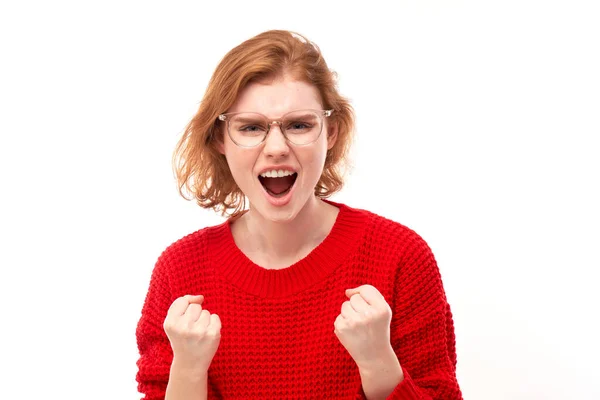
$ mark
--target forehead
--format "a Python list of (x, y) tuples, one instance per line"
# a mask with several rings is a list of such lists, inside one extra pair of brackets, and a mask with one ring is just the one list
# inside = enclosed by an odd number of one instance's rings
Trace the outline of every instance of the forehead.
[(273, 118), (279, 117), (290, 111), (304, 109), (321, 109), (322, 105), (319, 93), (315, 86), (302, 81), (294, 80), (286, 77), (262, 82), (253, 82), (249, 84), (242, 90), (233, 106), (227, 112), (257, 112)]

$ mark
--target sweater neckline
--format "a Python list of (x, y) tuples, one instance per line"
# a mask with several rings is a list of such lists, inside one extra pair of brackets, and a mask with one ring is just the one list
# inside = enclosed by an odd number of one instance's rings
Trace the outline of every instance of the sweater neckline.
[(213, 243), (213, 259), (215, 268), (227, 280), (241, 289), (251, 294), (262, 297), (284, 297), (301, 291), (324, 279), (338, 267), (356, 249), (365, 227), (366, 213), (329, 200), (322, 200), (339, 208), (339, 212), (331, 230), (324, 240), (311, 251), (306, 257), (283, 269), (267, 269), (256, 264), (241, 251), (235, 242), (231, 229), (231, 219), (215, 227), (215, 239)]

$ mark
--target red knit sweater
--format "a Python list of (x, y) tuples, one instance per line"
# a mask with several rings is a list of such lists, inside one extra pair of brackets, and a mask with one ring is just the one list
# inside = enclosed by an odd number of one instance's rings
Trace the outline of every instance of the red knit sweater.
[(228, 221), (220, 225), (199, 230), (175, 242), (162, 253), (155, 266), (136, 332), (140, 357), (138, 361), (138, 389), (149, 399), (164, 399), (173, 354), (162, 325), (169, 307), (176, 298), (188, 294), (204, 294), (203, 307), (219, 315), (222, 325), (220, 345), (209, 369), (209, 399), (347, 399), (364, 398), (357, 366), (334, 334), (334, 322), (346, 298), (344, 290), (366, 284), (374, 285), (383, 295), (392, 308), (391, 341), (404, 372), (404, 379), (391, 394), (390, 399), (434, 399), (453, 400), (462, 398), (455, 374), (456, 358), (453, 319), (436, 262), (428, 246), (420, 236), (404, 226), (369, 212), (330, 202), (341, 210), (327, 238), (306, 257), (290, 267), (280, 270), (263, 269), (249, 260), (235, 244)]

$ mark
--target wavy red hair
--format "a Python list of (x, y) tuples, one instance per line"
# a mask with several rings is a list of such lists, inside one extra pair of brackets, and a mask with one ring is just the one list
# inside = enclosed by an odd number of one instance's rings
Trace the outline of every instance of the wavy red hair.
[[(194, 199), (202, 208), (212, 208), (224, 215), (236, 216), (246, 208), (246, 198), (233, 179), (225, 158), (218, 150), (216, 143), (223, 140), (223, 123), (217, 118), (234, 104), (240, 92), (248, 83), (287, 75), (315, 86), (320, 94), (324, 109), (334, 109), (333, 114), (328, 119), (328, 124), (337, 124), (337, 138), (333, 147), (328, 151), (322, 175), (315, 188), (315, 195), (325, 199), (342, 188), (344, 175), (348, 166), (348, 155), (354, 133), (355, 122), (353, 109), (348, 100), (340, 95), (337, 88), (336, 74), (329, 69), (317, 45), (297, 33), (281, 30), (271, 30), (260, 34), (240, 44), (225, 55), (214, 72), (197, 112), (188, 124), (173, 153), (173, 167), (181, 196), (189, 200)], [(192, 196), (186, 197), (185, 190)]]

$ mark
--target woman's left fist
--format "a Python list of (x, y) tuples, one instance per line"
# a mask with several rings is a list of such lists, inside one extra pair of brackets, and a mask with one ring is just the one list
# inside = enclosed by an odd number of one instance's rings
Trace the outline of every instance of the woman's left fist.
[(356, 288), (346, 290), (346, 296), (350, 299), (342, 304), (340, 315), (336, 319), (334, 325), (334, 332), (341, 343), (346, 349), (357, 364), (359, 368), (367, 368), (382, 359), (386, 359), (393, 351), (390, 341), (390, 327), (392, 312), (390, 307), (381, 293), (374, 287), (370, 285), (363, 285)]

